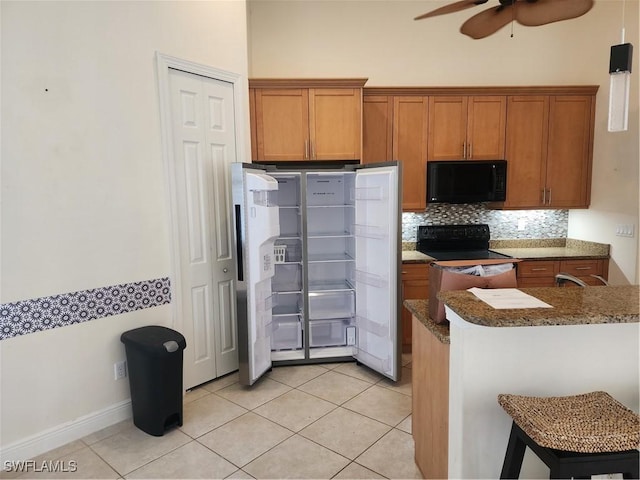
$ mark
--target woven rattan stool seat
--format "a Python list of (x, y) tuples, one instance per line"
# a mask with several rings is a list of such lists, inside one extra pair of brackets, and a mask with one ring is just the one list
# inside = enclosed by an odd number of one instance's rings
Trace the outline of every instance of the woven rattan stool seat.
[(597, 391), (580, 395), (559, 397), (534, 397), (505, 394), (498, 395), (498, 402), (522, 430), (541, 446), (558, 450), (587, 453), (616, 452), (637, 449), (640, 443), (640, 417), (605, 392)]

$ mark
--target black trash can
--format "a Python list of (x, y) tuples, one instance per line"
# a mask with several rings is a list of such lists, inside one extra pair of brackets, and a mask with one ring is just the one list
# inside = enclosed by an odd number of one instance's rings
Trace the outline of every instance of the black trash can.
[(178, 332), (162, 326), (147, 326), (124, 332), (120, 337), (125, 346), (128, 365), (129, 379), (134, 424), (146, 433), (161, 437), (168, 428), (183, 425), (183, 351), (186, 347), (185, 337)]

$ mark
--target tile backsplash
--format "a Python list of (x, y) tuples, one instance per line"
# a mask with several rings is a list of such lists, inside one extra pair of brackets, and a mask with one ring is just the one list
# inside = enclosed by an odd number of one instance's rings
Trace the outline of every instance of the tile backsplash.
[(485, 223), (489, 225), (492, 239), (563, 238), (567, 236), (568, 230), (568, 210), (490, 210), (483, 204), (430, 204), (424, 213), (402, 213), (402, 241), (415, 243), (418, 225), (430, 225), (480, 223)]

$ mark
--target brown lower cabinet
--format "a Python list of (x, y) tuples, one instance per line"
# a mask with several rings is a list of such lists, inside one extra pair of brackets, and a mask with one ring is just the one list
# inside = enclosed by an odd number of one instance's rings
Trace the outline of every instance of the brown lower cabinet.
[(449, 395), (449, 344), (443, 343), (420, 322), (412, 316), (413, 330), (412, 373), (412, 434), (415, 446), (415, 461), (424, 478), (448, 478), (448, 417)]
[(602, 277), (607, 280), (609, 259), (579, 259), (577, 260), (528, 260), (517, 263), (517, 281), (519, 287), (551, 287), (555, 286), (555, 275), (559, 273), (566, 273), (579, 278), (590, 285), (602, 285), (602, 281), (590, 275), (597, 275)]
[[(402, 301), (409, 299), (428, 299), (428, 264), (424, 263), (402, 263)], [(412, 351), (412, 314), (404, 306), (402, 309), (402, 346), (403, 352), (408, 353)]]

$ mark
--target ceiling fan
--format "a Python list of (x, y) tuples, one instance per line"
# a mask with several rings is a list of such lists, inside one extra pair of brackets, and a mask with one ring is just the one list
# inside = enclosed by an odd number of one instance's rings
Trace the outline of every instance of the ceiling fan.
[[(594, 4), (594, 0), (499, 0), (499, 5), (482, 11), (468, 19), (460, 28), (460, 32), (475, 39), (484, 38), (496, 32), (501, 28), (514, 20), (525, 26), (537, 26), (578, 17), (588, 12)], [(485, 4), (489, 0), (459, 0), (414, 18), (416, 20), (457, 12), (475, 6)]]

